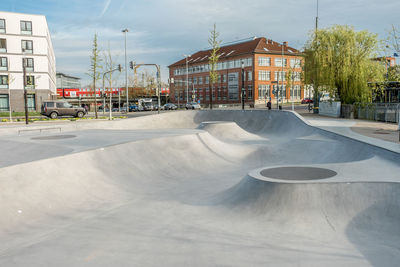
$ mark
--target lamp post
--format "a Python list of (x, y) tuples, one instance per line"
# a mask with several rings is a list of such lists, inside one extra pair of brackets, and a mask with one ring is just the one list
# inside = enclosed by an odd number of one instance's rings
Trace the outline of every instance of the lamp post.
[(160, 96), (161, 92), (161, 78), (160, 65), (155, 65), (157, 69), (158, 86), (158, 95), (157, 93), (158, 99), (158, 114), (160, 114), (160, 110), (161, 100), (160, 101), (161, 94)]
[(186, 104), (188, 104), (188, 58), (192, 56), (190, 55), (184, 55), (186, 59)]
[(128, 31), (127, 27), (126, 29), (123, 29), (122, 32), (124, 33), (125, 41), (125, 79), (126, 95), (126, 109), (128, 113), (129, 104), (128, 101), (128, 83), (127, 68), (128, 70), (127, 65), (127, 61), (126, 44), (126, 34)]
[(242, 110), (244, 110), (245, 102), (245, 98), (244, 100), (245, 95), (244, 78), (244, 62), (242, 59), (241, 64), (241, 71), (242, 87), (241, 91), (242, 105)]

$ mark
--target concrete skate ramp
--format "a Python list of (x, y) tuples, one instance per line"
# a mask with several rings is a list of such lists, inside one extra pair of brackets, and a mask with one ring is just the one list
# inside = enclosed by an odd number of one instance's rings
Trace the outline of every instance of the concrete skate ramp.
[(208, 132), (212, 135), (218, 138), (228, 141), (257, 141), (261, 140), (266, 141), (267, 139), (248, 132), (238, 126), (235, 122), (215, 121), (208, 122), (201, 122), (198, 128), (204, 130)]
[[(124, 135), (123, 143), (114, 143), (104, 146), (104, 140), (99, 137), (97, 147), (94, 138), (88, 150), (0, 168), (0, 262), (0, 266), (331, 266), (396, 266), (400, 260), (400, 214), (399, 191), (400, 155), (377, 147), (311, 127), (295, 114), (288, 112), (251, 111), (187, 111), (113, 122), (103, 122), (92, 128), (120, 130), (148, 129), (136, 140)], [(261, 175), (262, 170), (289, 167), (298, 168), (319, 168), (334, 171), (336, 175), (322, 179), (281, 179)], [(77, 136), (69, 139), (35, 140), (28, 138), (23, 142), (46, 142), (46, 148), (78, 146), (82, 135), (101, 134), (101, 130), (81, 133), (77, 131), (64, 134)], [(224, 123), (216, 125), (218, 129), (193, 130), (208, 121), (227, 121), (228, 135), (223, 132)], [(168, 136), (156, 134), (145, 139), (141, 136), (168, 128), (173, 135)]]

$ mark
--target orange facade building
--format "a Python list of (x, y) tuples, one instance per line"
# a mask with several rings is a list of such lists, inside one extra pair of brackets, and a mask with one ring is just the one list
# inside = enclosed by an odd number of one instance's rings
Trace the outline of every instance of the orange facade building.
[(211, 92), (212, 91), (212, 104), (240, 104), (242, 100), (242, 72), (244, 77), (244, 98), (246, 104), (264, 104), (269, 100), (276, 102), (277, 97), (276, 93), (279, 87), (279, 98), (285, 101), (298, 101), (304, 97), (303, 85), (301, 81), (303, 57), (299, 51), (289, 46), (287, 42), (281, 44), (265, 38), (255, 38), (248, 41), (222, 46), (218, 53), (220, 55), (217, 67), (218, 81), (211, 87), (209, 76), (209, 58), (211, 50), (200, 51), (169, 66), (170, 86), (170, 96), (171, 102), (178, 104), (195, 101), (205, 105), (210, 104)]

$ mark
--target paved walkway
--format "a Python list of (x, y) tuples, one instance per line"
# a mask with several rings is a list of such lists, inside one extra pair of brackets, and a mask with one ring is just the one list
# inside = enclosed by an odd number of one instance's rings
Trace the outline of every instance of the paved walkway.
[(323, 121), (328, 122), (328, 121), (335, 122), (335, 126), (348, 127), (352, 131), (356, 133), (361, 135), (386, 141), (395, 143), (400, 144), (399, 139), (399, 133), (397, 124), (381, 122), (363, 120), (357, 119), (353, 119), (333, 118), (310, 113), (307, 109), (301, 105), (294, 110), (308, 121), (315, 126), (319, 126)]

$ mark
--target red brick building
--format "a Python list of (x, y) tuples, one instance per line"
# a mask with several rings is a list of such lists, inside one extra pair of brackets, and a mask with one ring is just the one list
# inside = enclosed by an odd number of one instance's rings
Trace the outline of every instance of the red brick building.
[[(220, 56), (217, 67), (218, 74), (218, 81), (214, 84), (212, 104), (241, 104), (242, 77), (242, 61), (244, 66), (244, 73), (245, 101), (248, 104), (265, 104), (270, 98), (273, 102), (277, 97), (272, 93), (277, 89), (278, 83), (280, 91), (279, 97), (290, 101), (292, 96), (294, 101), (298, 101), (304, 97), (304, 91), (302, 81), (301, 83), (303, 57), (299, 51), (289, 46), (287, 42), (281, 44), (265, 38), (255, 38), (251, 40), (221, 47), (219, 51)], [(209, 79), (209, 57), (212, 50), (206, 50), (197, 52), (187, 58), (184, 58), (169, 66), (170, 86), (170, 94), (171, 102), (183, 104), (188, 100), (200, 101), (201, 104), (209, 105), (210, 101), (211, 87)], [(186, 81), (186, 59), (188, 63), (188, 83)], [(291, 86), (288, 86), (288, 79), (289, 77)], [(186, 83), (190, 91), (187, 93)]]

